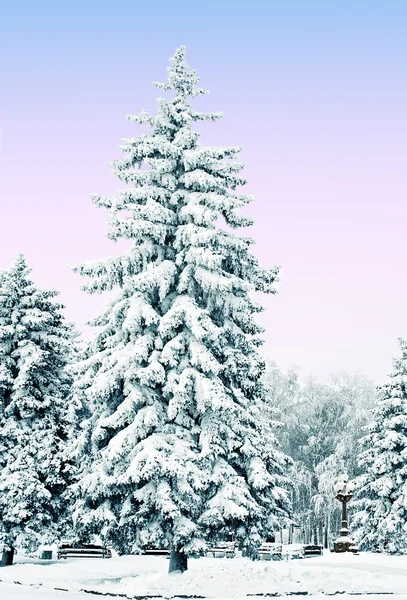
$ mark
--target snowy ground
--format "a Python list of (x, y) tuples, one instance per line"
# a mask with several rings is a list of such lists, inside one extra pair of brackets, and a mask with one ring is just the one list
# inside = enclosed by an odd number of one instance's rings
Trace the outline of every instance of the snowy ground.
[[(65, 561), (45, 561), (25, 559), (12, 566), (0, 569), (0, 600), (76, 600), (95, 597), (86, 592), (97, 592), (107, 597), (114, 594), (121, 594), (130, 598), (137, 596), (169, 597), (186, 595), (204, 596), (214, 598), (242, 598), (246, 596), (301, 593), (311, 597), (326, 594), (369, 594), (369, 599), (374, 600), (373, 594), (398, 594), (397, 600), (407, 600), (407, 557), (394, 557), (363, 553), (358, 556), (326, 554), (322, 557), (276, 562), (261, 561), (253, 562), (245, 558), (225, 559), (202, 558), (189, 560), (189, 570), (183, 574), (167, 575), (168, 560), (162, 557), (128, 556), (105, 559), (69, 559)], [(386, 596), (382, 595), (380, 600), (386, 600)]]

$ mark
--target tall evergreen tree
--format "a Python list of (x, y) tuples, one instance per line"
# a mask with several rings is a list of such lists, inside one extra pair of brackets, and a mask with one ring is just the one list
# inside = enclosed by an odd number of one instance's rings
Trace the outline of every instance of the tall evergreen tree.
[(67, 431), (66, 418), (66, 399), (70, 391), (71, 381), (64, 370), (72, 348), (72, 327), (66, 323), (61, 312), (62, 306), (52, 301), (58, 292), (38, 290), (29, 277), (30, 270), (21, 254), (12, 268), (2, 274), (0, 282), (0, 545), (4, 546), (8, 561), (12, 560), (16, 544), (27, 549), (55, 536), (63, 506), (61, 496), (69, 478), (69, 471), (62, 458)]
[(236, 534), (247, 547), (254, 547), (285, 516), (288, 503), (285, 487), (285, 458), (271, 433), (266, 440), (257, 425), (259, 407), (267, 395), (261, 378), (265, 365), (258, 352), (260, 328), (253, 317), (263, 309), (249, 296), (252, 291), (274, 292), (278, 269), (264, 270), (250, 251), (253, 240), (239, 237), (215, 224), (220, 216), (231, 229), (252, 224), (236, 211), (252, 199), (234, 191), (246, 182), (238, 175), (244, 166), (235, 160), (240, 149), (200, 146), (192, 124), (198, 121), (216, 121), (221, 115), (194, 111), (190, 99), (207, 92), (195, 87), (199, 79), (185, 62), (185, 48), (178, 48), (168, 69), (168, 82), (156, 86), (173, 94), (172, 100), (159, 99), (156, 117), (144, 112), (130, 120), (150, 127), (149, 133), (123, 141), (124, 159), (111, 163), (115, 175), (129, 186), (115, 198), (94, 196), (95, 203), (110, 210), (110, 238), (131, 240), (132, 245), (126, 255), (77, 267), (78, 272), (91, 278), (84, 287), (89, 293), (120, 288), (117, 298), (94, 324), (101, 329), (78, 367), (77, 391), (92, 403), (92, 414), (84, 434), (86, 453), (92, 460), (78, 487), (82, 491), (76, 514), (79, 530), (90, 532), (98, 531), (121, 552), (137, 551), (150, 545), (165, 545), (171, 549), (170, 570), (187, 569), (187, 556), (204, 550), (207, 540)]
[(355, 534), (361, 549), (392, 553), (407, 553), (407, 342), (400, 339), (401, 356), (393, 361), (394, 369), (389, 382), (378, 389), (379, 399), (368, 433), (363, 440), (363, 451), (360, 457), (360, 465), (364, 472), (359, 478), (357, 496), (355, 507), (357, 511), (353, 521)]

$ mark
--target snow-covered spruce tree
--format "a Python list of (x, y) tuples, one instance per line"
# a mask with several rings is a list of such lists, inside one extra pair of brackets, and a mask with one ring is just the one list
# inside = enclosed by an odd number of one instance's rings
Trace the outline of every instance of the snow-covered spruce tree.
[(363, 450), (359, 461), (364, 473), (358, 479), (358, 490), (354, 507), (357, 512), (354, 517), (352, 527), (361, 549), (392, 553), (407, 553), (407, 342), (400, 339), (401, 357), (394, 361), (394, 369), (389, 382), (378, 389), (379, 398), (368, 433), (363, 440)]
[(72, 327), (66, 323), (61, 312), (62, 306), (52, 301), (57, 292), (38, 290), (29, 277), (30, 270), (27, 266), (24, 257), (20, 255), (12, 268), (2, 274), (0, 281), (0, 548), (5, 547), (5, 561), (12, 562), (14, 549), (18, 545), (25, 549), (31, 549), (43, 541), (49, 541), (57, 535), (59, 519), (63, 513), (63, 504), (61, 496), (69, 479), (69, 468), (62, 459), (67, 432), (66, 421), (66, 399), (70, 391), (70, 380), (65, 372), (65, 366), (71, 353), (72, 343)]
[(199, 80), (185, 62), (185, 48), (178, 48), (168, 69), (168, 83), (155, 85), (173, 94), (172, 100), (159, 99), (157, 117), (144, 112), (130, 120), (150, 126), (151, 132), (124, 141), (122, 149), (127, 157), (112, 164), (113, 172), (129, 187), (113, 198), (94, 196), (95, 204), (110, 210), (110, 238), (131, 240), (131, 247), (126, 255), (75, 268), (92, 279), (83, 288), (91, 293), (120, 288), (117, 298), (95, 323), (100, 329), (85, 358), (78, 366), (77, 391), (92, 403), (92, 417), (88, 420), (86, 454), (92, 461), (78, 485), (81, 494), (76, 513), (78, 531), (99, 533), (120, 552), (136, 552), (151, 545), (171, 548), (170, 571), (187, 569), (187, 556), (201, 552), (209, 541), (236, 535), (246, 547), (254, 548), (284, 518), (288, 505), (285, 474), (285, 458), (272, 435), (265, 440), (256, 426), (259, 405), (267, 393), (261, 380), (265, 365), (257, 350), (261, 342), (256, 336), (262, 331), (253, 318), (262, 308), (249, 296), (254, 290), (273, 294), (278, 269), (264, 270), (250, 251), (252, 240), (239, 237), (217, 226), (216, 221), (221, 216), (232, 229), (252, 223), (236, 212), (251, 199), (234, 191), (246, 182), (238, 175), (243, 166), (234, 160), (240, 149), (199, 146), (193, 123), (204, 120), (215, 121), (221, 114), (204, 114), (193, 109), (189, 99), (206, 92), (194, 86)]

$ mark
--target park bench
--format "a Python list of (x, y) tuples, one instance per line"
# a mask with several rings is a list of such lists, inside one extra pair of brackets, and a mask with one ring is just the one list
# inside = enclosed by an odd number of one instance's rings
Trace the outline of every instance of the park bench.
[(258, 548), (259, 560), (282, 560), (282, 545), (274, 543), (264, 543)]
[(106, 547), (99, 545), (92, 544), (80, 546), (74, 546), (67, 544), (62, 544), (57, 551), (57, 559), (78, 558), (111, 558), (112, 555), (111, 550)]
[(150, 555), (165, 556), (169, 557), (170, 553), (171, 552), (167, 549), (163, 549), (149, 548), (151, 549), (147, 549), (142, 552), (142, 555)]
[(208, 557), (212, 556), (214, 558), (233, 558), (236, 553), (236, 542), (219, 542), (217, 545), (210, 546), (206, 552), (206, 556)]
[(307, 545), (303, 547), (303, 555), (304, 557), (317, 556), (322, 556), (323, 552), (323, 546), (319, 545)]

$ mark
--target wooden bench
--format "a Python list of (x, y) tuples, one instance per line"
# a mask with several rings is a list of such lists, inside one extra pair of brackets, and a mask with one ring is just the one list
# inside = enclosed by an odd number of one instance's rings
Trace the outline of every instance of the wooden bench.
[(149, 548), (151, 549), (147, 549), (141, 553), (143, 554), (141, 555), (150, 555), (165, 556), (169, 557), (170, 553), (170, 550), (166, 549), (161, 549)]
[(106, 547), (92, 544), (80, 546), (74, 546), (67, 544), (62, 544), (57, 551), (57, 559), (78, 558), (111, 558), (112, 556), (111, 550)]
[(274, 543), (264, 543), (258, 548), (259, 560), (282, 560), (282, 545)]
[(323, 546), (319, 545), (307, 545), (303, 547), (303, 555), (304, 557), (317, 556), (322, 556), (323, 552)]
[(214, 558), (233, 558), (236, 554), (236, 542), (219, 542), (218, 544), (210, 547), (208, 549), (206, 552), (207, 557), (211, 556)]

